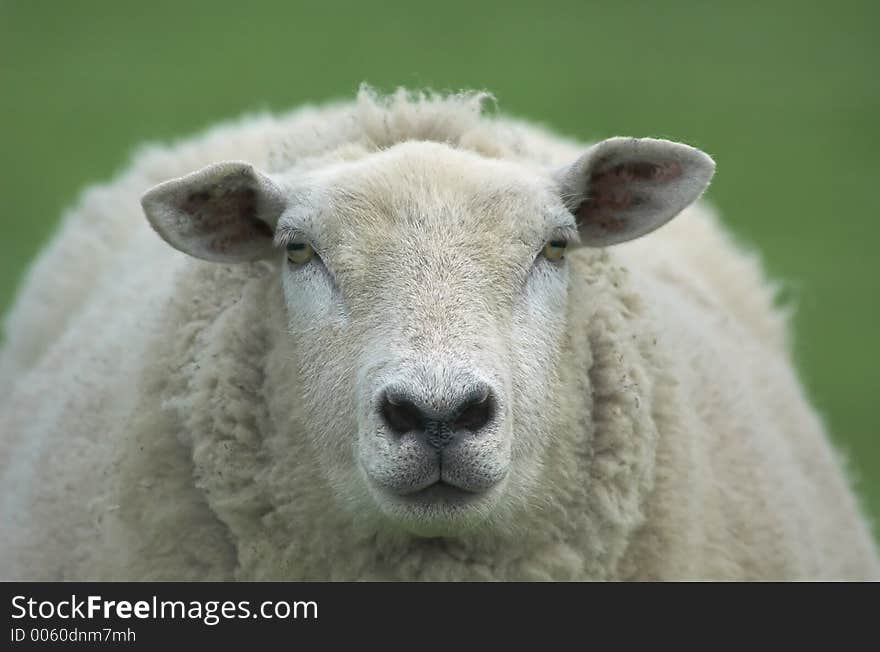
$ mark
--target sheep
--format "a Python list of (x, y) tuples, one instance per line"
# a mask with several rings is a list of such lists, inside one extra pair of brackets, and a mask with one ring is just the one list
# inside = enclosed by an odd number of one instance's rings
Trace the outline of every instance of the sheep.
[(87, 192), (32, 268), (6, 321), (6, 343), (0, 355), (0, 497), (0, 577), (33, 580), (629, 580), (878, 579), (878, 554), (841, 462), (796, 376), (787, 344), (787, 320), (756, 257), (736, 245), (701, 197), (715, 170), (711, 157), (687, 145), (649, 138), (612, 138), (587, 146), (524, 121), (484, 113), (485, 93), (434, 94), (399, 91), (385, 98), (365, 87), (354, 101), (302, 108), (285, 115), (249, 116), (175, 145), (145, 148), (115, 181)]

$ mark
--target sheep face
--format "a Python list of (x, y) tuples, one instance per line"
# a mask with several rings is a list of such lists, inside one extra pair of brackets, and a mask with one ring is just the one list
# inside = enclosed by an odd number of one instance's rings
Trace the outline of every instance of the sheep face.
[(311, 423), (331, 425), (313, 431), (332, 482), (352, 504), (365, 494), (391, 522), (423, 535), (449, 535), (481, 522), (502, 507), (511, 491), (523, 496), (536, 476), (547, 437), (539, 425), (553, 409), (550, 391), (563, 340), (568, 277), (564, 246), (578, 238), (573, 215), (562, 206), (550, 175), (512, 163), (489, 160), (439, 144), (409, 143), (293, 181), (287, 192), (297, 198), (277, 222), (276, 243), (286, 252), (282, 275), (291, 339), (304, 376)]
[(581, 243), (607, 245), (641, 235), (671, 218), (702, 191), (711, 175), (711, 160), (695, 149), (662, 141), (614, 139), (596, 145), (570, 167), (556, 173), (528, 163), (490, 159), (439, 143), (405, 142), (380, 152), (348, 154), (329, 163), (270, 177), (245, 164), (221, 164), (154, 188), (142, 201), (155, 230), (174, 246), (202, 258), (224, 261), (278, 259), (288, 323), (285, 345), (303, 391), (296, 401), (304, 413), (305, 432), (328, 484), (354, 514), (373, 514), (384, 524), (422, 536), (454, 536), (478, 527), (493, 528), (509, 526), (517, 511), (534, 501), (547, 447), (554, 445), (553, 426), (561, 397), (559, 366), (564, 363), (570, 270), (565, 254)]

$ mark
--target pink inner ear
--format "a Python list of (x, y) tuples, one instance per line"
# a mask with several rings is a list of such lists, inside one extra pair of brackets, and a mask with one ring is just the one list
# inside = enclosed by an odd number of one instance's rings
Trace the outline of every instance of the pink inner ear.
[(627, 225), (623, 213), (646, 202), (648, 197), (638, 191), (644, 188), (644, 184), (664, 184), (682, 175), (682, 167), (678, 162), (668, 161), (657, 163), (645, 161), (635, 161), (618, 164), (595, 172), (590, 176), (587, 188), (588, 195), (575, 212), (581, 225), (589, 224), (610, 232), (619, 232), (625, 229)]
[(179, 208), (191, 218), (187, 226), (190, 234), (196, 236), (211, 236), (207, 246), (211, 251), (223, 254), (234, 250), (241, 244), (272, 237), (272, 228), (257, 217), (257, 193), (251, 186), (235, 183), (189, 193)]

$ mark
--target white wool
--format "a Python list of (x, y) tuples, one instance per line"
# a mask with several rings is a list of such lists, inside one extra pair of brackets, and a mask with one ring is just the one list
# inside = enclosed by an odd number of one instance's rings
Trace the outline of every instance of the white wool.
[[(546, 391), (543, 404), (510, 407), (518, 425), (513, 455), (537, 457), (509, 485), (521, 493), (475, 529), (444, 537), (422, 537), (385, 524), (339, 463), (350, 450), (329, 436), (354, 419), (343, 376), (357, 377), (357, 351), (322, 350), (294, 360), (287, 343), (326, 307), (330, 289), (317, 285), (292, 317), (281, 298), (294, 296), (276, 260), (232, 265), (196, 261), (166, 245), (145, 220), (138, 200), (150, 187), (221, 161), (243, 160), (270, 173), (303, 179), (350, 162), (369, 167), (380, 152), (389, 160), (496, 161), (498, 174), (560, 169), (578, 159), (587, 147), (530, 124), (480, 112), (488, 94), (418, 95), (400, 91), (385, 99), (364, 88), (355, 102), (304, 108), (285, 115), (248, 117), (171, 146), (145, 148), (118, 179), (87, 191), (30, 271), (8, 316), (0, 370), (0, 578), (33, 580), (174, 579), (413, 579), (446, 580), (705, 579), (880, 579), (880, 562), (863, 515), (817, 414), (806, 399), (787, 350), (785, 315), (773, 305), (773, 290), (756, 259), (734, 243), (708, 208), (699, 202), (653, 234), (609, 249), (580, 249), (569, 254), (563, 330), (533, 333), (526, 318), (512, 325), (510, 340), (531, 343), (511, 351), (510, 395)], [(453, 167), (437, 171), (438, 183), (463, 184)], [(321, 402), (339, 411), (315, 423)], [(395, 293), (416, 292), (418, 283), (399, 281)], [(425, 141), (439, 144), (411, 154), (404, 147)], [(358, 251), (350, 250), (343, 262), (358, 271)], [(546, 350), (554, 365), (532, 358)]]

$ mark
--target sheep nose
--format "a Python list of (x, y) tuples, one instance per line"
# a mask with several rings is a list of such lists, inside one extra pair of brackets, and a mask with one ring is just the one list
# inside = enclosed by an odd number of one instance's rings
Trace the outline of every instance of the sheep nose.
[(484, 431), (496, 415), (496, 399), (491, 389), (485, 382), (469, 385), (468, 391), (457, 397), (444, 397), (440, 399), (422, 399), (415, 393), (398, 386), (388, 388), (383, 392), (379, 404), (379, 412), (388, 429), (399, 437), (409, 433), (422, 434), (430, 445), (439, 450), (448, 446), (464, 434)]

